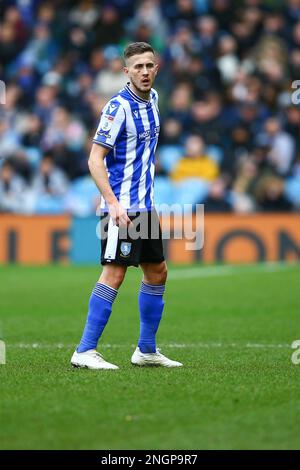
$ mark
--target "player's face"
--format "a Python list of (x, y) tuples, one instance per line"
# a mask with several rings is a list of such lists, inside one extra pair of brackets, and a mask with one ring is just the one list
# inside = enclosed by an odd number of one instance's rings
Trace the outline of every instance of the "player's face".
[(153, 53), (149, 51), (142, 54), (138, 54), (131, 57), (127, 60), (126, 67), (124, 67), (124, 71), (128, 76), (131, 83), (135, 89), (139, 92), (143, 94), (149, 93), (153, 84), (156, 75), (158, 70), (158, 66), (155, 62), (155, 58)]

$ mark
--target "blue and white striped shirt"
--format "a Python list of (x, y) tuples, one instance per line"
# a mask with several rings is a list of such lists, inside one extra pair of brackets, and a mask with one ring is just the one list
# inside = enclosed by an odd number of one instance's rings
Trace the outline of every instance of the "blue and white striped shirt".
[[(103, 109), (98, 128), (94, 137), (93, 142), (110, 149), (105, 159), (110, 184), (115, 195), (125, 209), (133, 211), (138, 210), (150, 210), (154, 206), (153, 195), (153, 190), (155, 163), (155, 150), (157, 145), (160, 127), (160, 120), (158, 108), (158, 96), (155, 90), (151, 89), (149, 101), (139, 98), (127, 85), (107, 103)], [(101, 197), (101, 209), (106, 209), (105, 200)]]

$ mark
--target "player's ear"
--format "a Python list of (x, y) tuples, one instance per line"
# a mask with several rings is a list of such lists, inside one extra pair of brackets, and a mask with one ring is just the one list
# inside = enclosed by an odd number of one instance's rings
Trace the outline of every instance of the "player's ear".
[(127, 66), (125, 66), (124, 65), (123, 70), (126, 75), (128, 75), (128, 73), (129, 71)]

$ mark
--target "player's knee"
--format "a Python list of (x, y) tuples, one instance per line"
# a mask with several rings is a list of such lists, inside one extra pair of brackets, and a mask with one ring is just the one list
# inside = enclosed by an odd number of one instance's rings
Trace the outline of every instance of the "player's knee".
[(113, 288), (118, 289), (120, 287), (124, 279), (125, 273), (121, 271), (119, 271), (115, 273), (113, 277), (112, 282), (113, 283), (115, 287)]
[(163, 284), (165, 284), (167, 279), (167, 268), (165, 264), (163, 264), (159, 273), (159, 281), (158, 283), (162, 285)]
[(163, 263), (154, 269), (153, 269), (149, 272), (145, 272), (145, 282), (149, 284), (158, 285), (162, 285), (166, 283), (167, 277), (167, 267), (165, 263)]
[(115, 266), (114, 269), (104, 270), (100, 278), (100, 282), (101, 282), (115, 289), (118, 289), (121, 285), (123, 281), (125, 276), (126, 271), (127, 270), (122, 267)]

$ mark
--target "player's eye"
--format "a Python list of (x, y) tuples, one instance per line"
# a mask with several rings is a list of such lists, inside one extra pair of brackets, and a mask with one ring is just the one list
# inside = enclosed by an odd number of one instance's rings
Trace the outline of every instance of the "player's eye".
[[(136, 70), (142, 70), (144, 66), (143, 64), (137, 64), (135, 67)], [(146, 64), (146, 68), (149, 69), (150, 69), (154, 68), (154, 64), (152, 63), (148, 63), (150, 64)]]

